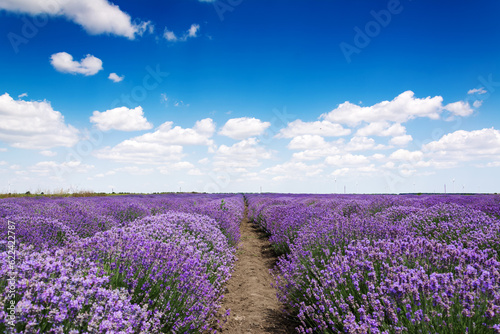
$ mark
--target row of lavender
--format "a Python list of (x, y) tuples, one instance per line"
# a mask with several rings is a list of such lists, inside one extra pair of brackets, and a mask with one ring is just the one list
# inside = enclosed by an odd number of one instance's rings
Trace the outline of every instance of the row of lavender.
[(282, 254), (273, 272), (278, 296), (300, 323), (297, 329), (302, 333), (500, 333), (500, 196), (382, 196), (270, 195), (248, 195), (250, 217), (269, 233), (271, 242), (276, 251)]
[(239, 195), (214, 195), (177, 194), (161, 195), (73, 198), (15, 198), (0, 201), (0, 306), (0, 332), (27, 333), (49, 332), (54, 333), (191, 333), (209, 330), (219, 306), (224, 284), (230, 277), (235, 259), (235, 245), (239, 239), (239, 225), (244, 209), (243, 197)]

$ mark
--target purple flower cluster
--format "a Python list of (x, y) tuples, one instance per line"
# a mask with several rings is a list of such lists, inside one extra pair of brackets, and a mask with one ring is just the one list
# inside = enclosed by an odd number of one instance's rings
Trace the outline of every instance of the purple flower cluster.
[(301, 324), (297, 329), (303, 333), (500, 333), (500, 266), (499, 249), (500, 223), (491, 204), (499, 198), (495, 196), (350, 196), (306, 195), (249, 195), (248, 200), (250, 213), (255, 222), (269, 233), (276, 249), (284, 252), (273, 271), (278, 297)]
[(9, 293), (15, 290), (16, 312), (16, 333), (48, 332), (57, 333), (189, 333), (208, 331), (218, 309), (225, 283), (230, 278), (235, 258), (234, 244), (239, 238), (239, 224), (244, 208), (243, 195), (161, 195), (156, 196), (127, 196), (99, 198), (21, 199), (0, 201), (0, 233), (7, 233), (7, 221), (15, 221), (17, 243), (15, 289), (7, 289), (12, 272), (6, 251), (1, 249), (0, 297), (0, 331), (7, 331)]

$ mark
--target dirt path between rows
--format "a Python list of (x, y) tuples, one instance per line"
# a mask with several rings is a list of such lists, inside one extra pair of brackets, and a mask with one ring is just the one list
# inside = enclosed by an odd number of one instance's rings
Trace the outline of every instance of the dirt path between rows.
[(296, 333), (295, 329), (296, 325), (286, 318), (282, 312), (283, 306), (278, 302), (275, 289), (271, 286), (272, 278), (268, 270), (273, 268), (277, 259), (264, 233), (260, 231), (249, 221), (246, 207), (244, 217), (240, 225), (241, 239), (237, 255), (238, 259), (231, 279), (229, 280), (222, 304), (222, 313), (230, 309), (230, 316), (220, 332), (234, 334), (287, 333)]

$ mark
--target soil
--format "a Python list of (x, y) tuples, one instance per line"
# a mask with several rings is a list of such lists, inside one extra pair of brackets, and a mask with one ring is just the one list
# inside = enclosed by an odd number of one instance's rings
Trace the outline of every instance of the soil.
[(246, 208), (240, 227), (241, 239), (237, 253), (238, 260), (235, 266), (235, 270), (227, 285), (223, 300), (220, 314), (224, 314), (226, 310), (230, 308), (230, 314), (222, 328), (219, 332), (235, 334), (286, 333), (298, 333), (294, 328), (298, 325), (287, 318), (283, 312), (283, 306), (276, 297), (276, 291), (271, 285), (273, 280), (269, 270), (273, 268), (277, 260), (265, 233), (258, 229), (256, 225), (249, 221)]

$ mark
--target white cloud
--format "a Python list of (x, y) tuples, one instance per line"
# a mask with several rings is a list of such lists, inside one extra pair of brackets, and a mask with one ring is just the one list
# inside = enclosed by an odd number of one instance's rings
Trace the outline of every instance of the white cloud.
[(19, 95), (18, 96), (19, 100), (20, 99), (24, 97), (27, 97), (29, 95), (27, 93), (23, 93)]
[(483, 101), (481, 100), (477, 100), (473, 102), (473, 107), (478, 108), (482, 105)]
[(166, 145), (158, 143), (153, 143), (141, 142), (134, 139), (126, 140), (113, 147), (106, 147), (94, 153), (97, 158), (104, 159), (113, 160), (118, 162), (140, 164), (156, 164), (171, 161), (180, 160), (183, 156), (183, 147), (179, 145)]
[(152, 132), (126, 140), (113, 147), (107, 147), (96, 152), (95, 155), (99, 158), (113, 160), (120, 162), (143, 164), (157, 164), (174, 161), (179, 161), (183, 156), (183, 145), (205, 145), (214, 150), (214, 143), (210, 138), (215, 131), (215, 125), (212, 119), (208, 118), (196, 122), (194, 128), (182, 128), (178, 126), (172, 127), (173, 122), (166, 122), (159, 127), (156, 131)]
[(487, 91), (483, 88), (485, 87), (481, 87), (479, 88), (470, 89), (467, 93), (471, 95), (476, 94), (478, 95), (487, 93)]
[(49, 157), (53, 157), (57, 155), (57, 153), (49, 150), (44, 150), (39, 152), (41, 155)]
[(94, 111), (92, 116), (90, 118), (90, 122), (96, 124), (97, 129), (104, 131), (108, 131), (112, 129), (123, 131), (132, 131), (147, 130), (153, 128), (152, 124), (148, 122), (144, 116), (143, 107), (139, 106), (133, 109), (130, 109), (126, 107), (120, 107), (105, 111), (104, 112)]
[(314, 149), (307, 149), (303, 151), (299, 152), (293, 153), (293, 158), (296, 160), (306, 161), (315, 160), (326, 157), (327, 156), (336, 155), (341, 153), (341, 149), (331, 143), (328, 147), (324, 148)]
[(182, 41), (183, 42), (190, 38), (194, 38), (198, 37), (198, 33), (200, 29), (200, 25), (198, 24), (192, 24), (188, 30), (179, 38), (173, 31), (171, 31), (167, 28), (165, 28), (163, 35), (163, 36), (167, 41), (172, 42)]
[(140, 35), (150, 27), (150, 22), (144, 22), (132, 23), (129, 15), (121, 10), (118, 6), (111, 3), (106, 0), (88, 0), (84, 1), (76, 0), (59, 0), (55, 1), (37, 0), (2, 0), (0, 3), (0, 9), (4, 9), (10, 11), (29, 14), (34, 16), (42, 14), (46, 14), (50, 16), (61, 16), (80, 25), (90, 34), (111, 34), (126, 37), (130, 39), (134, 39), (136, 35)]
[(268, 122), (262, 122), (261, 120), (254, 118), (243, 117), (239, 118), (229, 119), (218, 133), (218, 134), (223, 135), (229, 137), (233, 139), (242, 140), (250, 137), (262, 135), (266, 129), (272, 124)]
[(369, 159), (366, 156), (362, 155), (355, 155), (348, 153), (349, 154), (342, 155), (338, 155), (328, 156), (325, 160), (326, 163), (330, 165), (339, 166), (350, 166), (348, 167), (366, 165), (369, 163)]
[(427, 156), (435, 160), (456, 162), (478, 160), (498, 160), (500, 157), (500, 131), (493, 128), (483, 128), (485, 129), (471, 131), (459, 130), (445, 135), (436, 141), (423, 145), (422, 150)]
[(164, 37), (167, 41), (174, 42), (178, 40), (178, 39), (173, 31), (171, 31), (166, 28), (165, 29), (164, 33)]
[(70, 147), (74, 145), (78, 142), (78, 130), (71, 126), (65, 124), (64, 118), (60, 112), (53, 110), (51, 104), (46, 101), (35, 101), (13, 100), (7, 92), (0, 96), (0, 117), (2, 121), (0, 124), (0, 140), (8, 143), (12, 146), (17, 148), (36, 149), (48, 149), (53, 147), (62, 146)]
[(338, 154), (345, 148), (344, 139), (339, 139), (335, 141), (330, 142), (326, 142), (323, 137), (316, 135), (300, 135), (293, 138), (290, 142), (287, 147), (292, 150), (302, 150), (304, 151), (293, 153), (293, 159), (302, 161), (309, 160), (316, 160), (328, 156)]
[(321, 115), (321, 117), (328, 121), (342, 124), (346, 124), (350, 126), (357, 126), (364, 122), (370, 123), (375, 122), (389, 122), (402, 123), (417, 117), (426, 117), (432, 119), (438, 119), (443, 108), (442, 104), (443, 98), (439, 96), (423, 98), (415, 98), (413, 91), (406, 91), (401, 94), (391, 101), (384, 101), (368, 107), (362, 107), (351, 103), (347, 101), (341, 104), (335, 109), (328, 113)]
[(385, 158), (385, 155), (378, 153), (374, 154), (371, 157), (376, 160), (381, 160)]
[(329, 137), (330, 136), (345, 136), (351, 133), (351, 129), (344, 129), (341, 125), (333, 123), (326, 121), (304, 122), (301, 120), (295, 120), (295, 121), (288, 123), (287, 127), (281, 130), (275, 137), (282, 138), (291, 138), (302, 135), (316, 135)]
[(382, 149), (386, 148), (385, 146), (380, 144), (376, 145), (375, 140), (372, 138), (354, 136), (345, 147), (346, 152), (347, 151), (362, 151), (376, 149)]
[(188, 37), (197, 37), (197, 32), (199, 31), (200, 27), (198, 24), (192, 24), (188, 31)]
[(39, 162), (32, 166), (28, 168), (30, 172), (38, 174), (41, 176), (46, 176), (50, 174), (71, 173), (86, 173), (95, 167), (92, 165), (84, 164), (80, 161), (74, 160), (76, 161), (71, 161), (60, 163), (53, 161), (45, 161)]
[(324, 138), (318, 135), (301, 135), (293, 138), (290, 142), (287, 147), (293, 150), (312, 150), (317, 149), (326, 148), (330, 145), (324, 139)]
[(110, 73), (108, 77), (108, 79), (109, 79), (116, 83), (121, 82), (124, 78), (124, 76), (120, 76), (115, 73)]
[(302, 162), (292, 162), (290, 161), (288, 162), (264, 169), (262, 172), (263, 174), (276, 175), (273, 179), (275, 181), (279, 181), (289, 179), (297, 180), (302, 180), (306, 177), (312, 177), (321, 174), (323, 171), (323, 164), (309, 165)]
[(468, 116), (472, 114), (474, 110), (471, 108), (468, 102), (459, 101), (453, 103), (447, 104), (444, 108), (449, 111), (454, 115), (463, 117)]
[(231, 146), (221, 145), (215, 153), (213, 166), (221, 168), (227, 168), (231, 169), (245, 167), (256, 167), (261, 165), (262, 160), (271, 158), (273, 153), (258, 145), (258, 140), (255, 138), (249, 138), (236, 143)]
[(65, 52), (59, 52), (51, 56), (51, 64), (57, 71), (65, 73), (78, 74), (82, 74), (86, 76), (94, 75), (102, 69), (102, 61), (98, 58), (91, 55), (88, 55), (79, 62), (73, 60), (73, 56)]
[(160, 173), (165, 174), (170, 174), (170, 172), (175, 171), (186, 170), (190, 170), (194, 169), (195, 166), (191, 163), (186, 161), (178, 161), (180, 162), (161, 164), (163, 165), (157, 168)]
[(405, 146), (409, 144), (413, 139), (411, 135), (400, 135), (402, 136), (398, 136), (391, 138), (392, 139), (388, 142), (392, 145), (401, 146)]
[(0, 148), (0, 152), (6, 152), (7, 150), (7, 148)]
[(356, 133), (356, 135), (361, 136), (400, 136), (406, 134), (406, 128), (398, 123), (391, 124), (391, 123), (384, 121), (380, 122), (373, 122), (359, 129)]
[(398, 149), (398, 150), (392, 153), (389, 157), (390, 160), (397, 161), (411, 162), (415, 162), (419, 161), (423, 159), (423, 153), (420, 151), (410, 151), (403, 149)]

